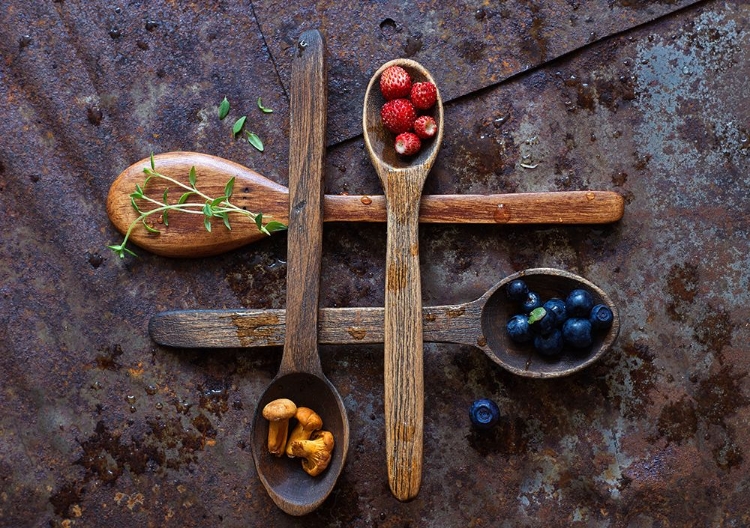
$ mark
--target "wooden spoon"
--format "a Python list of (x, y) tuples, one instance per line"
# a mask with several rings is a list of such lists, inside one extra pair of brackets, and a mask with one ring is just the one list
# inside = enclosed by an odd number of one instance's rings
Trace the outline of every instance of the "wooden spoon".
[[(493, 362), (520, 376), (543, 378), (564, 376), (584, 368), (597, 360), (610, 349), (618, 335), (620, 325), (618, 311), (612, 300), (601, 288), (584, 278), (564, 270), (549, 268), (534, 268), (515, 273), (498, 282), (479, 298), (471, 302), (452, 305), (424, 307), (422, 311), (423, 338), (425, 342), (448, 343), (472, 346), (481, 349)], [(509, 341), (504, 333), (505, 321), (518, 309), (507, 301), (504, 286), (517, 278), (523, 278), (531, 289), (546, 299), (554, 297), (563, 298), (574, 288), (585, 288), (591, 292), (597, 304), (604, 303), (613, 310), (614, 320), (607, 334), (599, 334), (592, 348), (584, 353), (567, 353), (554, 362), (529, 353), (529, 347), (520, 347)], [(159, 345), (181, 348), (205, 348), (210, 349), (278, 346), (284, 343), (286, 311), (282, 309), (241, 310), (191, 310), (162, 312), (152, 317), (149, 326), (150, 337)], [(381, 307), (322, 308), (319, 313), (318, 340), (320, 344), (351, 345), (383, 343), (385, 310)]]
[[(623, 215), (624, 199), (613, 191), (562, 191), (564, 192), (475, 195), (445, 195), (423, 196), (420, 206), (420, 222), (433, 223), (521, 224), (596, 224), (618, 221)], [(212, 197), (222, 195), (229, 179), (235, 177), (233, 203), (254, 212), (262, 212), (266, 219), (288, 223), (289, 197), (287, 188), (244, 166), (219, 157), (193, 152), (170, 152), (153, 156), (157, 172), (187, 184), (191, 168), (195, 168), (199, 188)], [(234, 215), (231, 222), (232, 230), (227, 230), (219, 222), (210, 233), (206, 231), (201, 215), (172, 215), (168, 226), (157, 223), (160, 234), (151, 233), (142, 226), (136, 226), (128, 240), (157, 255), (172, 257), (202, 257), (216, 255), (265, 238), (252, 221)], [(385, 196), (380, 195), (325, 195), (323, 201), (324, 221), (386, 222)], [(151, 166), (149, 157), (126, 168), (111, 185), (106, 204), (109, 217), (117, 230), (124, 234), (137, 216), (131, 205), (130, 195), (145, 179), (143, 169)], [(149, 183), (146, 190), (148, 195), (159, 199), (167, 188), (162, 181), (156, 180)], [(170, 194), (175, 201), (180, 193), (171, 188)]]
[(423, 424), (424, 402), (422, 309), (418, 235), (419, 205), (425, 180), (435, 161), (443, 136), (443, 107), (438, 89), (437, 103), (432, 112), (438, 127), (436, 136), (424, 144), (420, 153), (409, 159), (400, 158), (394, 148), (394, 135), (381, 124), (380, 110), (385, 102), (379, 89), (380, 75), (386, 68), (397, 65), (407, 69), (414, 81), (434, 81), (428, 71), (417, 62), (407, 59), (397, 59), (384, 64), (372, 76), (365, 93), (363, 116), (363, 126), (365, 145), (383, 187), (386, 200), (387, 222), (384, 339), (384, 401), (387, 469), (390, 488), (394, 496), (402, 502), (416, 497), (420, 487), (423, 459)]
[[(322, 34), (316, 31), (307, 31), (299, 38), (297, 54), (292, 63), (292, 87), (290, 111), (290, 196), (288, 244), (286, 332), (283, 354), (278, 374), (259, 400), (253, 423), (252, 450), (259, 477), (274, 502), (284, 511), (292, 515), (304, 515), (316, 509), (330, 494), (344, 465), (348, 449), (349, 429), (346, 411), (341, 397), (322, 371), (317, 347), (317, 326), (322, 246), (322, 207), (326, 112), (326, 69)], [(333, 433), (335, 444), (331, 462), (323, 474), (313, 477), (304, 472), (299, 459), (278, 458), (270, 454), (267, 449), (268, 423), (262, 415), (263, 406), (278, 398), (289, 398), (299, 406), (310, 407), (322, 417), (324, 429)]]

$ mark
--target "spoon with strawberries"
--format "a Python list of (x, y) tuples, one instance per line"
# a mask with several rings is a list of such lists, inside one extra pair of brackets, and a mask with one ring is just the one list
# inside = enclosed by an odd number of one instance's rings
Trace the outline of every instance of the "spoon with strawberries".
[[(387, 215), (384, 348), (384, 397), (387, 468), (390, 488), (396, 498), (403, 501), (415, 498), (420, 488), (423, 459), (424, 378), (423, 357), (422, 303), (420, 278), (418, 230), (420, 201), (425, 181), (436, 159), (443, 138), (443, 107), (438, 90), (429, 72), (417, 62), (406, 59), (397, 59), (381, 66), (371, 78), (364, 99), (363, 124), (365, 145), (384, 190)], [(429, 116), (434, 121), (432, 137), (419, 138), (414, 128), (419, 113)], [(423, 103), (421, 90), (434, 94), (430, 109), (419, 108), (410, 98), (413, 90), (418, 105)]]

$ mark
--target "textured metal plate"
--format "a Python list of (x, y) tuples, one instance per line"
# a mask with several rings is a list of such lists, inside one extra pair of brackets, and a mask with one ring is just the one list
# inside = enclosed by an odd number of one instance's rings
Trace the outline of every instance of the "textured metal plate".
[[(532, 2), (502, 2), (456, 14), (447, 41), (427, 32), (426, 3), (412, 13), (399, 3), (373, 3), (359, 11), (300, 6), (179, 3), (11, 2), (0, 14), (0, 233), (0, 526), (311, 526), (748, 526), (750, 409), (748, 295), (750, 132), (750, 4), (744, 1), (664, 2), (539, 2), (548, 42), (546, 54), (517, 57), (517, 67), (504, 71), (495, 48), (532, 30)], [(472, 301), (506, 274), (528, 267), (557, 266), (585, 276), (608, 292), (620, 308), (621, 335), (609, 358), (567, 379), (533, 380), (512, 376), (473, 347), (426, 345), (425, 469), (421, 493), (412, 503), (398, 503), (388, 491), (383, 444), (382, 347), (322, 347), (323, 369), (345, 399), (352, 435), (348, 462), (332, 497), (306, 519), (291, 519), (274, 507), (255, 475), (248, 441), (255, 402), (277, 370), (281, 350), (172, 351), (152, 344), (146, 331), (150, 316), (163, 309), (285, 306), (285, 237), (281, 235), (216, 258), (175, 261), (146, 254), (121, 261), (104, 247), (120, 239), (106, 217), (104, 202), (110, 183), (123, 168), (153, 151), (198, 150), (243, 163), (282, 183), (286, 183), (288, 109), (284, 47), (302, 28), (318, 24), (329, 31), (331, 97), (344, 93), (348, 102), (332, 108), (333, 137), (355, 136), (328, 149), (327, 192), (379, 193), (379, 184), (354, 127), (363, 82), (382, 60), (402, 53), (409, 36), (421, 31), (423, 44), (414, 57), (427, 63), (453, 100), (446, 108), (446, 137), (425, 192), (454, 193), (614, 189), (627, 199), (624, 219), (608, 226), (421, 226), (420, 237), (424, 302), (428, 305)], [(326, 306), (375, 306), (383, 304), (385, 225), (331, 224), (325, 229), (322, 302)], [(476, 397), (494, 398), (504, 415), (498, 428), (483, 434), (470, 428), (467, 408)], [(231, 121), (242, 114), (267, 144), (264, 154), (230, 137)], [(499, 34), (481, 33), (483, 60), (473, 63), (459, 52), (476, 27), (498, 24)], [(215, 108), (226, 94), (232, 103), (231, 117), (219, 122)], [(568, 22), (573, 15), (581, 21), (567, 49)], [(259, 95), (274, 114), (262, 114), (255, 105)], [(458, 83), (477, 68), (475, 87)], [(587, 44), (589, 25), (599, 24), (595, 41)]]

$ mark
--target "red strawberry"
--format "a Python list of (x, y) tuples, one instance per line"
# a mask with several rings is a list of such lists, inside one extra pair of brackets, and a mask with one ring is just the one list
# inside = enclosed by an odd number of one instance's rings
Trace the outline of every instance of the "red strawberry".
[(395, 149), (401, 156), (412, 156), (418, 153), (421, 147), (421, 142), (419, 138), (415, 133), (409, 132), (405, 132), (397, 135), (395, 142)]
[(380, 78), (380, 89), (382, 94), (386, 100), (391, 100), (399, 98), (408, 98), (412, 87), (412, 81), (410, 76), (406, 70), (399, 66), (392, 66), (384, 70)]
[(381, 118), (384, 126), (391, 131), (397, 134), (411, 130), (416, 118), (416, 112), (411, 102), (406, 99), (395, 99), (385, 103), (381, 109)]
[(437, 88), (432, 82), (417, 82), (412, 85), (410, 93), (412, 103), (418, 110), (426, 110), (432, 107), (436, 103), (437, 97)]
[(437, 132), (437, 123), (431, 116), (423, 115), (416, 119), (413, 126), (415, 134), (421, 139), (426, 139), (434, 137)]

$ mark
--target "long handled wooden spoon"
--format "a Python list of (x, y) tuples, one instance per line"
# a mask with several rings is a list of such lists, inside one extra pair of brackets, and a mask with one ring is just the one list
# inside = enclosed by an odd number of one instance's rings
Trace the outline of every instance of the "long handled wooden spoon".
[[(297, 54), (292, 63), (292, 88), (290, 118), (290, 218), (288, 242), (286, 334), (282, 359), (278, 374), (260, 398), (253, 422), (252, 449), (258, 475), (272, 499), (284, 511), (293, 515), (303, 515), (316, 509), (330, 494), (344, 465), (348, 450), (349, 429), (346, 411), (341, 397), (322, 371), (317, 347), (317, 324), (322, 243), (322, 209), (326, 106), (326, 70), (322, 35), (316, 31), (307, 31), (300, 37)], [(299, 459), (279, 458), (269, 453), (267, 448), (268, 426), (261, 413), (265, 405), (278, 398), (290, 399), (299, 406), (311, 408), (322, 417), (324, 430), (332, 432), (335, 444), (330, 464), (323, 474), (313, 477), (303, 471)]]
[[(495, 284), (476, 300), (459, 304), (424, 307), (422, 311), (423, 338), (425, 342), (448, 343), (472, 346), (481, 349), (491, 360), (515, 374), (531, 377), (555, 377), (569, 374), (590, 365), (610, 349), (619, 332), (619, 312), (611, 299), (601, 288), (584, 278), (564, 270), (548, 268), (535, 268), (512, 274)], [(538, 357), (529, 360), (528, 348), (522, 349), (508, 340), (504, 333), (505, 323), (511, 315), (515, 313), (513, 304), (508, 302), (504, 286), (519, 277), (525, 280), (530, 287), (545, 298), (563, 297), (576, 288), (587, 288), (594, 296), (596, 303), (604, 303), (613, 310), (614, 320), (609, 332), (597, 336), (597, 343), (586, 353), (567, 354), (555, 361)], [(211, 349), (227, 348), (278, 347), (284, 343), (287, 312), (283, 309), (242, 309), (238, 310), (191, 310), (162, 312), (153, 316), (149, 324), (149, 334), (157, 344), (169, 347)], [(382, 307), (349, 307), (345, 308), (321, 308), (319, 314), (318, 340), (320, 344), (355, 345), (383, 343), (385, 311)]]
[[(475, 195), (427, 195), (422, 197), (419, 212), (419, 222), (432, 223), (521, 224), (598, 224), (618, 221), (622, 216), (625, 204), (621, 195), (611, 191), (562, 191), (564, 192)], [(221, 196), (230, 177), (236, 178), (232, 200), (238, 206), (256, 212), (262, 212), (265, 218), (288, 223), (289, 189), (244, 166), (215, 156), (193, 152), (170, 152), (153, 156), (157, 172), (187, 184), (190, 171), (195, 168), (199, 187), (210, 196)], [(182, 214), (172, 216), (168, 226), (157, 224), (160, 234), (151, 233), (142, 226), (134, 228), (129, 240), (154, 254), (170, 257), (203, 257), (219, 254), (265, 238), (252, 221), (233, 216), (231, 231), (218, 224), (209, 234), (204, 227), (202, 216)], [(384, 195), (325, 195), (323, 201), (324, 221), (386, 222), (386, 207)], [(145, 181), (143, 169), (151, 166), (149, 157), (126, 168), (111, 185), (107, 200), (107, 209), (110, 220), (122, 234), (138, 216), (132, 208), (130, 194)], [(157, 180), (149, 183), (146, 190), (149, 195), (160, 199), (167, 186)]]
[(434, 82), (429, 72), (418, 63), (407, 59), (398, 59), (382, 65), (372, 77), (365, 92), (363, 122), (365, 145), (382, 185), (386, 199), (387, 222), (384, 338), (384, 402), (387, 470), (391, 491), (397, 499), (404, 501), (414, 498), (420, 489), (423, 460), (423, 429), (424, 395), (422, 310), (418, 233), (419, 206), (425, 180), (434, 163), (442, 141), (443, 131), (443, 109), (439, 91), (434, 111), (438, 132), (413, 159), (405, 160), (400, 158), (393, 147), (393, 135), (381, 124), (380, 111), (385, 101), (379, 90), (380, 75), (388, 67), (398, 65), (409, 71), (413, 80)]

